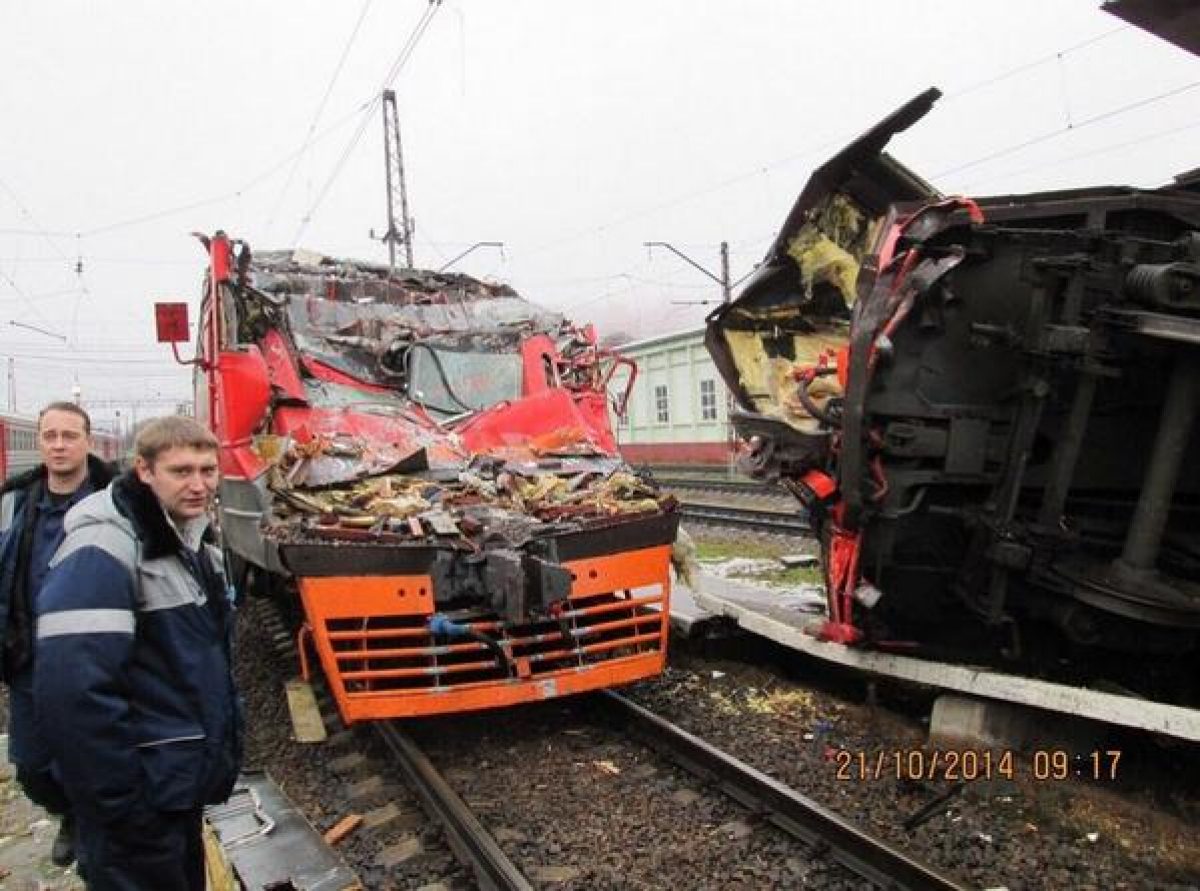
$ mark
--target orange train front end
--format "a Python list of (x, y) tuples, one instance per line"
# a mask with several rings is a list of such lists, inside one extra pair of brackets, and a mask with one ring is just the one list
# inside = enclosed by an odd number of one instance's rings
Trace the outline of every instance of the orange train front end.
[(509, 289), (467, 278), (292, 254), (255, 255), (219, 234), (213, 237), (201, 332), (196, 405), (222, 443), (221, 527), (230, 560), (247, 587), (298, 601), (303, 615), (301, 656), (314, 652), (345, 722), (451, 713), (501, 707), (622, 685), (657, 675), (665, 666), (669, 622), (670, 560), (678, 524), (677, 504), (619, 458), (607, 413), (609, 380), (623, 359), (597, 348), (595, 333), (525, 301)]
[(343, 548), (335, 555), (298, 545), (284, 548), (285, 558), (303, 567), (298, 588), (323, 670), (345, 721), (438, 714), (502, 707), (626, 684), (658, 675), (665, 668), (668, 628), (670, 539), (674, 538), (673, 521), (657, 519), (632, 525), (653, 545), (634, 548), (599, 531), (574, 543), (559, 542), (578, 556), (555, 565), (567, 573), (569, 588), (546, 609), (511, 618), (480, 604), (449, 610), (438, 604), (437, 553), (410, 552), (368, 553), (361, 545)]

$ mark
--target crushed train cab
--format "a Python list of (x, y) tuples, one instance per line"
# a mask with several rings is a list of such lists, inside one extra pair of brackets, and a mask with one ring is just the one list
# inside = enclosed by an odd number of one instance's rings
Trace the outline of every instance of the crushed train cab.
[(760, 269), (735, 301), (709, 315), (707, 344), (741, 408), (732, 420), (748, 445), (744, 465), (754, 475), (779, 479), (803, 500), (822, 539), (829, 613), (821, 636), (846, 643), (959, 649), (980, 658), (990, 644), (1012, 656), (1044, 629), (1081, 647), (1167, 654), (1195, 653), (1200, 625), (1200, 443), (1195, 427), (1200, 391), (1200, 193), (1185, 179), (1156, 191), (1116, 187), (971, 199), (945, 197), (882, 152), (889, 139), (928, 113), (939, 93), (933, 89), (911, 101), (819, 169), (802, 192)]
[(342, 716), (347, 722), (491, 708), (623, 684), (662, 672), (667, 652), (670, 553), (679, 521), (676, 503), (622, 464), (609, 424), (607, 387), (620, 357), (597, 348), (595, 334), (524, 300), (509, 288), (466, 277), (329, 259), (306, 252), (251, 253), (248, 246), (219, 233), (203, 240), (209, 254), (196, 363), (196, 411), (221, 441), (220, 525), (224, 547), (245, 585), (301, 602), (304, 638), (310, 638)]

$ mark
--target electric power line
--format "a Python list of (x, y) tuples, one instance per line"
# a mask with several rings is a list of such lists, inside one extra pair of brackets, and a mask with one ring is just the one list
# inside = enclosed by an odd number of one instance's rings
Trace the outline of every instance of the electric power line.
[[(74, 234), (89, 237), (139, 225), (173, 215), (239, 198), (276, 174), (290, 161), (305, 151), (305, 147), (301, 146), (276, 161), (236, 189), (206, 198), (86, 229)], [(339, 129), (360, 112), (361, 108), (357, 108), (351, 112), (341, 117), (323, 130), (311, 142), (319, 142)]]
[(0, 228), (0, 235), (15, 236), (42, 236), (47, 234), (59, 237), (69, 237), (76, 234), (72, 232), (38, 229), (8, 228)]
[(3, 278), (18, 296), (18, 299), (22, 300), (43, 322), (50, 323), (37, 305), (17, 284), (8, 274), (0, 270), (0, 278)]
[[(357, 115), (362, 114), (362, 120), (349, 148), (339, 160), (329, 184), (335, 179), (366, 127), (371, 113), (381, 96), (377, 93), (374, 97), (346, 114), (315, 137), (310, 134), (300, 146), (245, 183), (241, 188), (208, 198), (178, 205), (79, 231), (51, 230), (38, 226), (34, 230), (14, 227), (0, 229), (2, 235), (50, 237), (92, 236), (138, 225), (239, 197), (272, 176), (290, 162), (300, 157), (315, 143), (321, 141)], [(573, 241), (597, 231), (666, 209), (725, 188), (812, 154), (837, 140), (832, 139), (794, 154), (741, 173), (715, 184), (623, 216), (598, 227), (593, 227), (532, 249), (525, 253), (535, 253)], [(1132, 27), (1124, 25), (1072, 45), (1061, 50), (1018, 65), (947, 95), (943, 101), (949, 101), (995, 84), (1022, 72), (1086, 48)], [(385, 87), (404, 65), (414, 43), (413, 36), (419, 39), (442, 0), (430, 0), (430, 4), (397, 57), (385, 80)], [(306, 216), (311, 216), (324, 197), (323, 193)]]
[(13, 297), (0, 298), (0, 302), (8, 302), (25, 299), (34, 300), (48, 300), (70, 295), (75, 295), (79, 292), (77, 288), (73, 287), (71, 288)]
[(1162, 100), (1176, 96), (1200, 86), (1200, 81), (1195, 81), (1189, 84), (1109, 110), (1084, 120), (1072, 126), (1066, 126), (998, 150), (971, 161), (947, 169), (934, 174), (933, 178), (938, 179), (1014, 153), (1021, 150), (1059, 136), (1065, 133), (1077, 131), (1092, 124), (1115, 117)]
[[(154, 359), (112, 359), (80, 357), (68, 354), (37, 354), (20, 352), (0, 347), (0, 356), (9, 357), (35, 362), (50, 362), (61, 366), (64, 361), (72, 363), (102, 366), (123, 366), (134, 365), (138, 366), (169, 365), (174, 363), (174, 359), (169, 355), (160, 360)], [(184, 367), (180, 365), (180, 373), (187, 372)]]
[[(860, 133), (854, 130), (810, 146), (798, 152), (732, 176), (716, 183), (623, 215), (598, 226), (589, 227), (566, 235), (561, 238), (523, 250), (523, 254), (527, 256), (560, 247), (599, 232), (700, 198), (812, 155), (826, 148), (844, 145)], [(1118, 33), (1131, 29), (1131, 25), (1122, 25), (1058, 51), (1018, 65), (943, 97), (943, 102), (958, 98), (1002, 81), (1017, 74), (1062, 58), (1091, 46)], [(1092, 122), (1075, 124), (1075, 130)]]
[(1091, 46), (1112, 36), (1133, 29), (1132, 25), (1125, 24), (1087, 39), (1071, 46), (1028, 62), (1019, 64), (998, 74), (946, 95), (942, 101), (948, 103), (1027, 71), (1055, 61), (1073, 53)]
[(407, 62), (440, 7), (442, 0), (429, 0), (428, 6), (401, 49), (384, 79), (381, 87), (365, 106), (358, 126), (318, 193), (316, 198), (303, 217), (292, 240), (293, 246), (298, 243), (312, 218), (322, 203), (361, 139), (376, 108), (382, 100), (383, 91), (390, 87), (393, 81)]
[(327, 85), (323, 95), (314, 113), (306, 134), (305, 140), (290, 169), (286, 180), (268, 216), (265, 231), (270, 232), (279, 208), (293, 181), (304, 153), (310, 145), (318, 123), (359, 31), (373, 0), (364, 0), (361, 10)]
[[(64, 262), (71, 263), (69, 258), (6, 182), (0, 180), (0, 186), (5, 190), (21, 212), (36, 228), (46, 242)], [(81, 251), (79, 251), (79, 236), (76, 235), (77, 254), (74, 269), (78, 279), (77, 297), (72, 312), (71, 339), (75, 338), (79, 304), (83, 297), (90, 294), (84, 275), (84, 268)], [(20, 294), (20, 290), (12, 279), (5, 276), (14, 289)], [(32, 298), (25, 297), (25, 301), (32, 307)], [(39, 310), (34, 306), (34, 311), (44, 319)]]
[[(39, 235), (63, 259), (69, 262), (69, 258), (53, 240), (49, 231), (44, 229), (8, 184), (0, 179), (0, 185), (16, 205), (21, 214), (29, 220), (34, 226), (33, 234)], [(59, 233), (59, 238), (68, 236)], [(21, 230), (10, 230), (16, 232)]]
[(1023, 174), (1057, 166), (1144, 144), (1163, 138), (1200, 127), (1200, 119), (1186, 124), (1118, 143), (1104, 146), (1091, 150), (1050, 161), (1035, 164), (998, 174), (964, 185), (967, 191), (973, 192), (976, 185), (1006, 179)]

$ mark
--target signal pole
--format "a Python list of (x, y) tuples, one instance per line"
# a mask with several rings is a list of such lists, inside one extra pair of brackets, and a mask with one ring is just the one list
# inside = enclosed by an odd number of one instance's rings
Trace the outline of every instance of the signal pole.
[[(382, 238), (388, 245), (390, 267), (394, 270), (396, 263), (396, 246), (403, 243), (405, 250), (406, 267), (410, 269), (414, 266), (412, 241), (414, 222), (409, 214), (395, 91), (385, 90), (383, 94), (383, 115), (386, 175), (388, 228)], [(395, 216), (399, 204), (399, 221)]]
[[(728, 243), (723, 240), (720, 244), (720, 252), (721, 274), (717, 276), (669, 243), (658, 241), (643, 242), (647, 248), (659, 247), (669, 250), (721, 286), (722, 303), (729, 303), (731, 299), (731, 286), (729, 274), (729, 258)], [(691, 301), (698, 303), (707, 303), (712, 301)]]

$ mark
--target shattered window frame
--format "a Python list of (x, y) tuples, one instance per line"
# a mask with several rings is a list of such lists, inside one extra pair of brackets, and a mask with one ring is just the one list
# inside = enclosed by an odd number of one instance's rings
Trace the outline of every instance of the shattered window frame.
[(432, 344), (422, 344), (423, 349), (414, 352), (410, 368), (409, 397), (435, 411), (451, 414), (481, 411), (491, 405), (518, 400), (522, 397), (523, 359), (518, 346), (511, 351), (489, 352), (479, 349), (468, 349)]
[(660, 424), (670, 424), (669, 396), (668, 388), (666, 384), (657, 384), (654, 388), (654, 397), (656, 417), (656, 422)]
[(699, 381), (700, 406), (701, 410), (701, 421), (718, 421), (718, 414), (715, 379), (707, 378)]

